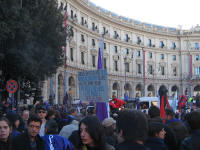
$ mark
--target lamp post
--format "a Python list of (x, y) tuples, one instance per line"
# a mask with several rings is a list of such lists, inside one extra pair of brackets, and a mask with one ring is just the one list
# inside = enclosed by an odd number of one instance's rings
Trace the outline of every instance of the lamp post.
[(144, 47), (142, 47), (143, 59), (143, 96), (145, 96), (145, 84), (146, 80), (145, 77), (146, 79), (145, 74), (145, 52)]
[(127, 91), (126, 86), (126, 74), (127, 68), (126, 70), (127, 61), (127, 57), (125, 55), (124, 60), (125, 72), (125, 86), (124, 84), (125, 93), (126, 95), (126, 89)]
[(67, 66), (67, 44), (70, 40), (71, 41), (72, 38), (74, 34), (73, 29), (73, 27), (69, 25), (66, 25), (65, 29), (66, 31), (66, 46), (64, 52), (64, 94), (66, 94), (67, 90), (67, 84), (68, 86), (67, 79), (67, 70), (66, 72), (67, 68), (66, 70)]

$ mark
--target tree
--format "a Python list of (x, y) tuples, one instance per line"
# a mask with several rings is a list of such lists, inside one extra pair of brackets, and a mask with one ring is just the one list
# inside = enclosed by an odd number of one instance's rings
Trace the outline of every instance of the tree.
[(1, 42), (0, 52), (5, 55), (4, 62), (4, 72), (7, 79), (13, 78), (17, 80), (21, 79), (25, 79), (37, 83), (43, 80), (45, 76), (49, 76), (54, 73), (55, 73), (57, 68), (63, 64), (63, 60), (62, 57), (63, 51), (62, 47), (65, 46), (65, 35), (64, 31), (63, 22), (64, 17), (62, 14), (61, 9), (59, 9), (55, 0), (24, 0), (19, 2), (19, 0), (0, 0), (0, 26), (3, 28), (0, 28), (0, 44)]

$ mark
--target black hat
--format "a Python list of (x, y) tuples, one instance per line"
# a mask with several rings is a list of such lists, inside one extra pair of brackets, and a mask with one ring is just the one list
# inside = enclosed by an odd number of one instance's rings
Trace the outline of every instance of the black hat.
[(45, 125), (45, 127), (47, 130), (47, 134), (57, 134), (58, 132), (58, 126), (57, 122), (53, 119), (49, 120), (48, 120)]

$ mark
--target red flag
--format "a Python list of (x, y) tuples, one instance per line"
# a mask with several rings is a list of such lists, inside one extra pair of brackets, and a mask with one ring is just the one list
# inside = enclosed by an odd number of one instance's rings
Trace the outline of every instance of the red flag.
[(167, 107), (170, 108), (171, 108), (170, 103), (169, 105), (168, 97), (166, 95), (166, 99)]
[(163, 118), (165, 117), (165, 113), (164, 102), (164, 97), (163, 95), (161, 99), (160, 112), (160, 117)]

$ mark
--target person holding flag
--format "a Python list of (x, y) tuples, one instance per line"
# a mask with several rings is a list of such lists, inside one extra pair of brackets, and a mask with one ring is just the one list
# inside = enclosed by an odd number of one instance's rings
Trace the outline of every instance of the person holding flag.
[[(171, 105), (170, 107), (167, 95), (168, 90), (164, 87), (163, 87), (159, 89), (160, 101), (160, 117), (164, 119), (165, 117), (165, 108), (168, 107), (166, 108), (171, 108)], [(162, 121), (165, 122), (165, 120)]]

